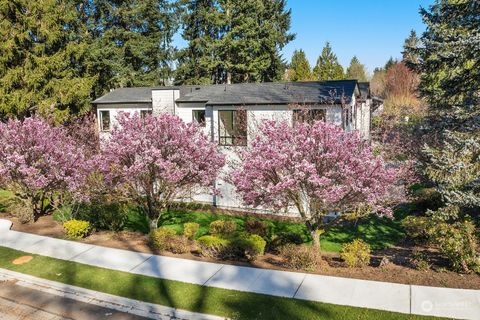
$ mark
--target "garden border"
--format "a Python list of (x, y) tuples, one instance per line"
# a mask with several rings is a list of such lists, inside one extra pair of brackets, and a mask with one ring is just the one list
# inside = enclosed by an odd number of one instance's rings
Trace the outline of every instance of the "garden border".
[(161, 256), (92, 245), (9, 230), (1, 230), (0, 235), (0, 246), (40, 255), (116, 270), (153, 277), (219, 288), (256, 293), (349, 306), (376, 309), (411, 314), (447, 317), (461, 319), (479, 319), (480, 311), (480, 290), (442, 288), (411, 285), (327, 276), (293, 272), (228, 265)]

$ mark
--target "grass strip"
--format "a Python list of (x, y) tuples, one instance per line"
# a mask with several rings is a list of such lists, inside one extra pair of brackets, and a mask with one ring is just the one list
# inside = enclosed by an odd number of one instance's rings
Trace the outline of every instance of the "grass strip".
[(161, 279), (111, 270), (43, 256), (34, 255), (31, 261), (22, 265), (13, 265), (12, 261), (21, 256), (30, 254), (4, 247), (0, 247), (0, 267), (6, 269), (54, 281), (124, 297), (191, 311), (228, 317), (234, 319), (260, 319), (264, 320), (295, 319), (376, 319), (439, 319), (361, 308), (351, 307), (258, 294), (202, 286), (175, 281)]

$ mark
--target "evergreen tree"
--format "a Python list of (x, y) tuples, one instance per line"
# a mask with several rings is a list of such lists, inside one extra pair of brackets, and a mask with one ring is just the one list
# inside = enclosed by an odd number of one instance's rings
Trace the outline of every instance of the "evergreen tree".
[(404, 62), (408, 65), (413, 64), (417, 64), (419, 61), (419, 57), (416, 51), (419, 45), (419, 41), (420, 41), (416, 34), (415, 30), (411, 30), (409, 37), (405, 40), (403, 48), (405, 49), (402, 53), (402, 58)]
[(392, 57), (390, 57), (388, 61), (385, 63), (384, 70), (386, 71), (392, 66), (398, 63), (398, 61)]
[(172, 38), (178, 27), (178, 22), (176, 16), (176, 3), (168, 0), (131, 0), (127, 1), (109, 0), (92, 0), (86, 2), (84, 13), (87, 19), (88, 31), (92, 39), (89, 51), (89, 69), (100, 76), (95, 88), (95, 96), (100, 95), (110, 88), (132, 86), (142, 86), (165, 85), (173, 78), (173, 62), (175, 50), (172, 44)]
[(430, 158), (425, 172), (444, 199), (445, 207), (431, 214), (455, 219), (458, 213), (479, 212), (480, 204), (480, 154), (479, 147), (480, 127), (480, 39), (477, 34), (480, 29), (480, 3), (476, 1), (456, 1), (438, 0), (429, 10), (422, 9), (421, 13), (427, 28), (420, 40), (422, 45), (411, 50), (420, 57), (418, 62), (410, 64), (421, 73), (420, 92), (429, 104), (431, 120), (429, 129), (436, 134), (440, 133), (440, 141), (425, 150)]
[(280, 54), (280, 49), (295, 37), (288, 32), (290, 25), (290, 11), (286, 9), (286, 0), (247, 0), (243, 1), (221, 0), (184, 0), (182, 3), (184, 10), (182, 21), (184, 31), (183, 38), (188, 41), (188, 47), (179, 53), (179, 64), (176, 75), (176, 82), (195, 84), (272, 81), (281, 79), (284, 69), (284, 63)]
[(364, 65), (360, 63), (360, 62), (356, 56), (354, 56), (351, 61), (350, 65), (347, 69), (347, 78), (350, 79), (355, 79), (361, 82), (363, 82), (367, 81), (367, 77)]
[(94, 76), (90, 76), (84, 66), (88, 46), (86, 36), (83, 31), (75, 0), (56, 1), (51, 0), (23, 1), (0, 0), (0, 37), (2, 41), (0, 45), (0, 114), (10, 117), (14, 116), (25, 117), (33, 113), (39, 114), (51, 118), (55, 121), (63, 121), (70, 114), (84, 111), (89, 108), (91, 88), (96, 80)]
[(328, 41), (322, 50), (322, 54), (318, 57), (317, 62), (313, 70), (313, 75), (316, 80), (339, 80), (344, 79), (344, 72), (343, 68), (338, 61), (337, 56), (333, 52)]
[(292, 56), (291, 64), (290, 66), (291, 72), (290, 81), (307, 81), (312, 79), (312, 74), (311, 70), (310, 65), (307, 59), (304, 51), (301, 49), (299, 50), (295, 50)]

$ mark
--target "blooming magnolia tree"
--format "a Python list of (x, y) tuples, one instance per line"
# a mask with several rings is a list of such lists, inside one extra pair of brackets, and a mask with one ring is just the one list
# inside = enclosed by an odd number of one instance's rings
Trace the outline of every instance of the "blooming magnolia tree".
[(264, 121), (260, 127), (260, 131), (247, 150), (240, 155), (242, 165), (232, 172), (231, 180), (246, 204), (254, 206), (271, 207), (277, 209), (296, 208), (311, 233), (315, 245), (319, 248), (320, 244), (318, 233), (324, 223), (324, 218), (330, 211), (341, 211), (358, 208), (360, 206), (370, 206), (379, 214), (391, 214), (391, 211), (382, 206), (382, 202), (388, 198), (390, 190), (396, 180), (396, 170), (387, 168), (382, 158), (374, 156), (370, 147), (363, 142), (358, 134), (344, 131), (335, 125), (319, 121), (312, 123), (297, 123), (292, 127), (286, 122)]
[(225, 163), (224, 156), (218, 152), (214, 143), (210, 142), (199, 126), (193, 123), (186, 124), (178, 117), (170, 114), (150, 115), (142, 118), (137, 114), (131, 115), (123, 113), (117, 119), (119, 124), (113, 130), (109, 141), (104, 143), (102, 155), (105, 162), (104, 168), (106, 180), (111, 184), (124, 190), (127, 197), (136, 202), (148, 216), (151, 230), (156, 228), (162, 211), (166, 208), (172, 200), (187, 197), (200, 188), (213, 188), (213, 184), (218, 173)]
[(83, 184), (88, 173), (88, 164), (81, 149), (69, 135), (64, 127), (52, 127), (46, 121), (39, 118), (27, 118), (22, 121), (12, 119), (5, 123), (0, 123), (0, 185), (7, 188), (15, 193), (16, 198), (31, 206), (31, 212), (27, 219), (36, 218), (45, 213), (45, 203), (47, 199), (51, 205), (60, 198), (59, 195), (68, 191), (75, 193)]

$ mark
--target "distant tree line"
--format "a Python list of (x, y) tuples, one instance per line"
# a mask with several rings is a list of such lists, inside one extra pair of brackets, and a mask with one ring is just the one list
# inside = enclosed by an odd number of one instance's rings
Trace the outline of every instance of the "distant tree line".
[(360, 63), (359, 59), (355, 56), (352, 58), (350, 64), (346, 70), (341, 65), (329, 42), (326, 42), (319, 57), (318, 58), (315, 65), (312, 69), (307, 59), (305, 52), (301, 49), (294, 51), (291, 61), (284, 75), (284, 80), (293, 81), (306, 81), (317, 80), (315, 81), (328, 80), (355, 79), (359, 81), (367, 81), (367, 74), (365, 66)]
[[(286, 65), (279, 51), (295, 37), (289, 32), (291, 12), (286, 9), (286, 0), (246, 0), (242, 1), (218, 0), (67, 0), (60, 1), (48, 0), (29, 1), (25, 0), (0, 0), (0, 118), (15, 117), (26, 117), (34, 113), (50, 118), (54, 122), (63, 122), (73, 114), (82, 113), (89, 109), (92, 98), (100, 96), (112, 88), (131, 86), (150, 86), (170, 84), (202, 84), (271, 81), (281, 80)], [(180, 29), (188, 47), (179, 51), (173, 44), (173, 37)]]

